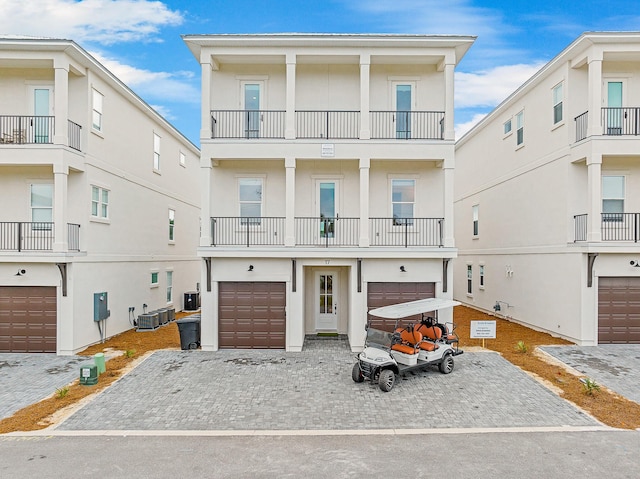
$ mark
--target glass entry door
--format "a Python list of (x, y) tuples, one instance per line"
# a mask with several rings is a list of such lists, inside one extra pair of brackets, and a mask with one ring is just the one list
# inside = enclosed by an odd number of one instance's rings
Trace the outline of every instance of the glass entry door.
[(338, 322), (337, 319), (337, 297), (338, 293), (337, 274), (335, 271), (324, 271), (316, 273), (316, 329), (323, 331), (336, 331)]
[(338, 193), (338, 182), (329, 180), (328, 181), (318, 181), (318, 211), (320, 219), (319, 232), (321, 239), (335, 239), (335, 234), (336, 222), (338, 215), (337, 205)]
[(28, 130), (29, 142), (38, 143), (52, 143), (54, 139), (49, 137), (53, 135), (53, 122), (51, 118), (53, 115), (53, 90), (51, 86), (34, 87), (30, 87), (33, 116), (28, 122), (28, 124), (21, 126), (20, 132), (14, 132), (14, 134), (18, 134), (23, 137), (28, 133), (24, 131), (25, 126)]
[(607, 100), (606, 133), (608, 135), (620, 135), (624, 132), (622, 131), (623, 123), (623, 83), (620, 81), (607, 81)]
[(395, 88), (396, 118), (396, 139), (407, 139), (411, 138), (411, 122), (412, 100), (412, 85), (408, 84), (397, 84)]
[(261, 113), (260, 111), (261, 93), (260, 84), (248, 83), (244, 83), (244, 99), (245, 121), (245, 134), (246, 138), (260, 138)]

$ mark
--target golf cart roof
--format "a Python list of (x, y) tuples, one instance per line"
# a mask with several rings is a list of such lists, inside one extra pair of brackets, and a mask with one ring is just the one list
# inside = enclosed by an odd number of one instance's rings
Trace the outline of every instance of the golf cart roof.
[(462, 303), (453, 300), (437, 298), (429, 298), (420, 300), (385, 306), (371, 310), (368, 313), (373, 316), (389, 319), (398, 319), (419, 314), (438, 310), (456, 306)]

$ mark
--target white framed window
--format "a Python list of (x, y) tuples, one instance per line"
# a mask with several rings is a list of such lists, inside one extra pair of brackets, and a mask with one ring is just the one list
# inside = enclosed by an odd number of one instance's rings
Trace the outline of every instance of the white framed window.
[(153, 138), (153, 170), (160, 172), (160, 148), (161, 138), (158, 134), (154, 133)]
[(485, 283), (485, 265), (481, 265), (483, 264), (479, 265), (479, 289), (484, 289)]
[(186, 166), (186, 156), (183, 152), (179, 152), (179, 162), (180, 166)]
[(97, 131), (102, 132), (103, 126), (102, 120), (103, 112), (103, 95), (95, 89), (92, 89), (92, 128)]
[(31, 213), (32, 229), (37, 230), (51, 230), (53, 219), (53, 197), (54, 189), (53, 184), (47, 183), (35, 183), (30, 185), (30, 207)]
[(159, 285), (159, 272), (157, 271), (152, 270), (150, 273), (150, 287), (153, 288), (157, 288)]
[(561, 82), (552, 89), (553, 116), (553, 124), (555, 125), (559, 123), (563, 120), (563, 83)]
[(472, 280), (473, 276), (473, 268), (471, 264), (467, 264), (467, 294), (470, 295), (473, 293), (473, 284)]
[(168, 210), (169, 230), (169, 241), (174, 243), (175, 239), (175, 211), (174, 209), (170, 209)]
[(109, 190), (96, 186), (92, 186), (91, 211), (91, 216), (96, 218), (107, 219), (109, 218)]
[(478, 237), (479, 233), (479, 205), (473, 205), (472, 208), (473, 230), (473, 235), (474, 237)]
[(167, 287), (166, 292), (166, 299), (168, 304), (172, 303), (173, 301), (172, 289), (173, 277), (173, 271), (166, 271), (166, 283)]
[(602, 205), (603, 221), (622, 221), (623, 219), (625, 196), (625, 176), (619, 175), (606, 175), (602, 177)]
[(510, 135), (512, 132), (512, 120), (510, 117), (503, 125), (503, 134), (505, 137)]
[(238, 178), (238, 185), (239, 211), (241, 219), (241, 224), (260, 225), (263, 208), (263, 178)]
[(520, 111), (516, 116), (516, 142), (517, 146), (524, 144), (524, 111)]
[(394, 225), (414, 225), (416, 179), (391, 179), (391, 205), (393, 221)]

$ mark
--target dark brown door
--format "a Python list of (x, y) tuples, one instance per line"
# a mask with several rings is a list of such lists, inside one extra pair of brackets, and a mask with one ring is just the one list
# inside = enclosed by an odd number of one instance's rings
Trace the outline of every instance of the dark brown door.
[[(368, 310), (388, 305), (435, 297), (435, 283), (431, 282), (385, 283), (371, 282), (368, 285)], [(395, 324), (395, 320), (387, 320), (380, 318), (369, 316), (370, 323), (374, 328), (389, 331), (393, 331)], [(421, 320), (421, 316), (413, 316), (402, 321), (403, 323), (415, 323)]]
[(57, 309), (56, 292), (56, 287), (0, 287), (0, 352), (56, 352)]
[(599, 281), (598, 304), (598, 342), (602, 344), (609, 344), (640, 343), (640, 278), (622, 277), (600, 277)]
[(258, 349), (284, 349), (286, 337), (286, 320), (285, 316), (286, 298), (286, 283), (272, 282), (220, 282), (219, 287), (219, 348)]

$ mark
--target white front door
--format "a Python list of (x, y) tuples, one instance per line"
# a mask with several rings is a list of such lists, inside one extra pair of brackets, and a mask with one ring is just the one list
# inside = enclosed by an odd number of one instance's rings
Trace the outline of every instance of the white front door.
[(323, 271), (316, 272), (315, 290), (316, 329), (320, 331), (337, 331), (338, 293), (338, 276), (336, 271)]

